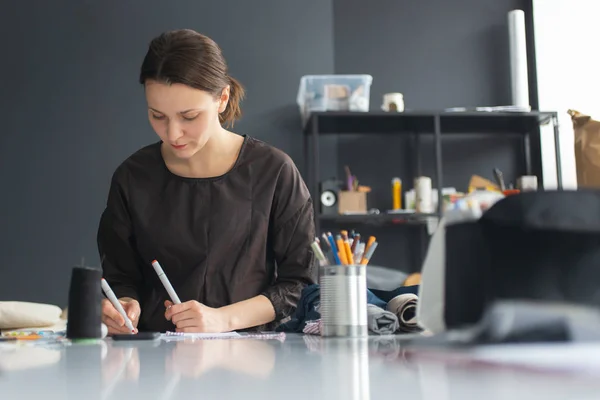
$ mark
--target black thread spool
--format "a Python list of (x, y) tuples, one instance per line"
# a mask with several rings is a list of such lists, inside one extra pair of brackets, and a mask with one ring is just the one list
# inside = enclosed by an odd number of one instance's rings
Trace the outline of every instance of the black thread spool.
[(101, 338), (101, 284), (102, 272), (98, 269), (82, 266), (73, 268), (72, 272), (69, 292), (68, 307), (67, 339), (94, 339)]

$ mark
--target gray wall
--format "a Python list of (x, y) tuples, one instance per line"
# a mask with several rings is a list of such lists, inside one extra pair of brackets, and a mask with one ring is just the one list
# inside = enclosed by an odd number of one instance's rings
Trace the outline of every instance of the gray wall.
[[(0, 138), (0, 178), (4, 188), (0, 201), (0, 299), (51, 302), (62, 306), (66, 304), (70, 269), (83, 255), (90, 264), (98, 265), (95, 237), (98, 219), (105, 202), (110, 177), (115, 167), (134, 150), (157, 139), (147, 123), (142, 89), (137, 83), (138, 70), (150, 39), (164, 30), (186, 27), (208, 34), (221, 44), (233, 75), (244, 83), (249, 93), (243, 107), (245, 116), (234, 130), (261, 138), (288, 152), (303, 170), (300, 125), (295, 100), (299, 79), (303, 74), (350, 73), (371, 73), (374, 77), (371, 99), (372, 108), (378, 109), (383, 92), (403, 91), (409, 109), (434, 109), (442, 107), (503, 104), (509, 101), (506, 29), (506, 12), (527, 0), (425, 0), (418, 2), (390, 0), (304, 0), (300, 2), (275, 0), (214, 2), (178, 1), (176, 6), (163, 1), (96, 2), (69, 0), (49, 2), (25, 0), (4, 8), (0, 14), (0, 32), (5, 39), (0, 67), (0, 109), (4, 129)], [(337, 155), (322, 160), (324, 172), (348, 163), (363, 182), (374, 187), (373, 206), (388, 207), (389, 179), (398, 174), (410, 179), (406, 166), (413, 155), (406, 144), (386, 136), (386, 146), (376, 146), (357, 137), (340, 140)], [(448, 184), (462, 185), (472, 172), (488, 173), (493, 163), (513, 175), (518, 164), (511, 139), (498, 140), (478, 139), (444, 143), (445, 164), (449, 169)], [(363, 234), (376, 233), (383, 243), (398, 243), (379, 247), (374, 262), (412, 270), (398, 255), (412, 252), (406, 232), (393, 227), (376, 231), (369, 228)], [(369, 155), (377, 155), (378, 167), (372, 170), (367, 162)], [(456, 160), (469, 160), (472, 165), (458, 170)], [(335, 137), (324, 143), (329, 147), (337, 145)], [(432, 148), (424, 148), (424, 158), (434, 153)], [(431, 165), (424, 164), (425, 173), (431, 174)]]
[[(493, 106), (510, 104), (507, 12), (513, 9), (526, 7), (528, 0), (425, 0), (417, 1), (373, 0), (367, 3), (360, 0), (334, 0), (335, 73), (367, 73), (373, 76), (370, 109), (380, 110), (383, 94), (390, 92), (403, 92), (407, 110), (440, 110), (451, 107)], [(403, 190), (412, 188), (413, 177), (417, 175), (415, 149), (406, 135), (354, 135), (338, 137), (338, 176), (344, 176), (343, 166), (348, 164), (361, 183), (371, 186), (373, 190), (369, 195), (369, 206), (385, 210), (392, 207), (391, 179), (397, 175), (403, 179)], [(520, 137), (514, 135), (494, 136), (462, 135), (444, 138), (442, 144), (444, 185), (466, 191), (471, 174), (479, 174), (493, 179), (492, 168), (499, 167), (508, 181), (525, 173)], [(360, 228), (362, 235), (376, 235), (381, 244), (371, 262), (407, 271), (420, 270), (419, 246), (426, 247), (427, 236), (419, 243), (418, 227), (395, 225), (382, 227), (368, 226), (347, 228)], [(434, 178), (434, 150), (431, 136), (423, 136), (420, 155), (423, 174)], [(335, 225), (325, 225), (326, 229), (334, 229)]]
[(510, 103), (508, 56), (507, 12), (516, 8), (523, 9), (529, 0), (424, 0), (418, 1), (372, 0), (367, 3), (360, 0), (334, 0), (335, 73), (368, 73), (374, 76), (371, 97), (372, 109), (379, 109), (383, 94), (389, 92), (403, 92), (407, 109), (438, 109), (463, 106), (504, 105)]
[(136, 149), (157, 139), (147, 120), (142, 88), (137, 84), (138, 70), (150, 39), (164, 30), (178, 28), (191, 28), (209, 35), (221, 46), (230, 65), (231, 74), (245, 84), (249, 96), (243, 105), (244, 117), (234, 130), (263, 139), (288, 152), (299, 164), (302, 159), (302, 141), (295, 99), (301, 74), (333, 73), (332, 1), (328, 0), (281, 1), (277, 0), (211, 2), (209, 7), (203, 2), (189, 0), (173, 3), (156, 0), (115, 2), (67, 1), (29, 1), (14, 2), (0, 12), (0, 34), (4, 38), (2, 60), (0, 64), (0, 106), (3, 131), (0, 137), (0, 180), (4, 186), (0, 198), (0, 300), (42, 301), (66, 306), (71, 267), (84, 256), (90, 264), (97, 265), (96, 232), (99, 216), (104, 206), (111, 174), (118, 164)]

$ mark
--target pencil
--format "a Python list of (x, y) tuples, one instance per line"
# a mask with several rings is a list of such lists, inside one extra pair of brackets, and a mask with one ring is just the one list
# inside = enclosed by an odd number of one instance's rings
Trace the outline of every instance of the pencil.
[(377, 242), (373, 242), (371, 246), (369, 248), (365, 255), (361, 261), (362, 266), (363, 265), (367, 265), (373, 254), (378, 244)]
[(343, 241), (341, 235), (337, 235), (336, 238), (337, 249), (338, 249), (340, 260), (343, 265), (348, 265), (347, 255)]
[(353, 257), (350, 245), (348, 240), (345, 240), (344, 242), (344, 246), (346, 254), (346, 258), (349, 265), (353, 265), (354, 263)]
[(370, 236), (365, 247), (364, 252), (363, 254), (366, 255), (369, 251), (369, 250), (372, 245), (376, 240), (376, 237), (374, 236)]

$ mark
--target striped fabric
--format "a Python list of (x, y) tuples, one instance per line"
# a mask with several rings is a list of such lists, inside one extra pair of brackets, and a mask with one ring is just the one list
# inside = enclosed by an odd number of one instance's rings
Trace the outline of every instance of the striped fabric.
[(307, 334), (316, 335), (320, 335), (321, 329), (321, 319), (317, 320), (307, 321), (305, 326), (303, 330), (303, 333)]

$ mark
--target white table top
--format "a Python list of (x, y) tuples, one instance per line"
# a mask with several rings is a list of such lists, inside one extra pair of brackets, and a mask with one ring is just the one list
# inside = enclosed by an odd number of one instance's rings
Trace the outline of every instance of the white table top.
[(335, 399), (484, 400), (518, 399), (537, 400), (572, 399), (583, 400), (600, 398), (600, 376), (529, 371), (525, 369), (492, 366), (488, 364), (459, 361), (438, 350), (426, 352), (408, 349), (399, 337), (371, 337), (367, 339), (324, 339), (319, 336), (288, 335), (284, 341), (247, 339), (198, 340), (194, 341), (116, 342), (108, 339), (95, 344), (73, 344), (69, 346), (13, 345), (0, 342), (0, 394), (6, 399), (128, 399), (272, 399), (295, 400)]

